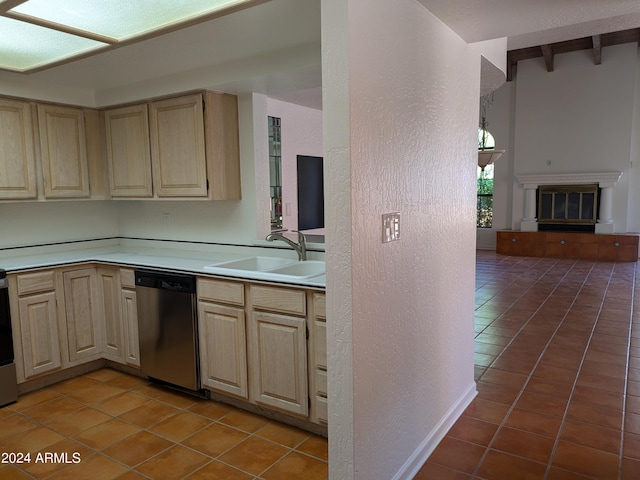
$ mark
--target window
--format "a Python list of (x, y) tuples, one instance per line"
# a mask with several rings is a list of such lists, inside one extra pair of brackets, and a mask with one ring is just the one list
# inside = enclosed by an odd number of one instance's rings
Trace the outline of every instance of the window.
[(494, 170), (494, 164), (490, 164), (483, 168), (478, 167), (477, 182), (477, 228), (492, 228), (493, 204)]
[(270, 205), (271, 230), (277, 230), (282, 229), (283, 225), (282, 210), (282, 169), (281, 146), (281, 118), (268, 116), (268, 123), (269, 153), (270, 189), (271, 207)]

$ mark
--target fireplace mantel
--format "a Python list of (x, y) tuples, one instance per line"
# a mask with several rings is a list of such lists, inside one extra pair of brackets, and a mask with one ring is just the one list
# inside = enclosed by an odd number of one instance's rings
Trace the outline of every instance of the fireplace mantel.
[(622, 176), (623, 172), (604, 172), (600, 173), (581, 173), (537, 174), (525, 174), (517, 175), (516, 177), (521, 185), (526, 188), (530, 185), (536, 185), (530, 188), (536, 188), (540, 185), (564, 185), (596, 183), (602, 186), (614, 186)]
[(613, 233), (614, 229), (612, 212), (613, 194), (613, 189), (621, 177), (623, 172), (597, 172), (595, 173), (569, 173), (547, 174), (526, 174), (516, 175), (517, 179), (524, 189), (524, 216), (521, 223), (521, 231), (538, 231), (538, 225), (536, 215), (536, 189), (541, 185), (599, 184), (601, 191), (599, 214), (596, 226), (596, 233)]

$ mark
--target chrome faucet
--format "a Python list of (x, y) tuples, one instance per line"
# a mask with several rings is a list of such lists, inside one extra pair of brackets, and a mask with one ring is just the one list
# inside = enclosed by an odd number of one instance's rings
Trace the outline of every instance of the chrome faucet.
[(280, 240), (286, 243), (294, 249), (298, 255), (299, 261), (306, 261), (306, 242), (304, 234), (298, 231), (293, 231), (298, 233), (298, 243), (291, 240), (280, 233), (275, 232), (267, 235), (266, 240), (269, 241)]

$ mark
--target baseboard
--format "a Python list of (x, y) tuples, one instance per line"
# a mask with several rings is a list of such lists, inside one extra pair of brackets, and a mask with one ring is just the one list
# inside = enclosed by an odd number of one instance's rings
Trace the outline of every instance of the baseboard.
[(393, 480), (412, 480), (443, 438), (475, 397), (477, 394), (476, 385), (474, 381), (453, 406), (452, 406), (441, 420), (408, 459), (399, 471), (393, 476)]

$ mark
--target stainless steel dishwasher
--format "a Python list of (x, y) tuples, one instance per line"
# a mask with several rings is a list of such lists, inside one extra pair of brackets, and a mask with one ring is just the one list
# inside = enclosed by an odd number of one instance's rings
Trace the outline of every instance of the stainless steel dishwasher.
[(196, 282), (194, 276), (151, 270), (136, 270), (135, 275), (139, 331), (140, 363), (141, 371), (151, 379), (193, 391), (200, 391), (196, 298)]

